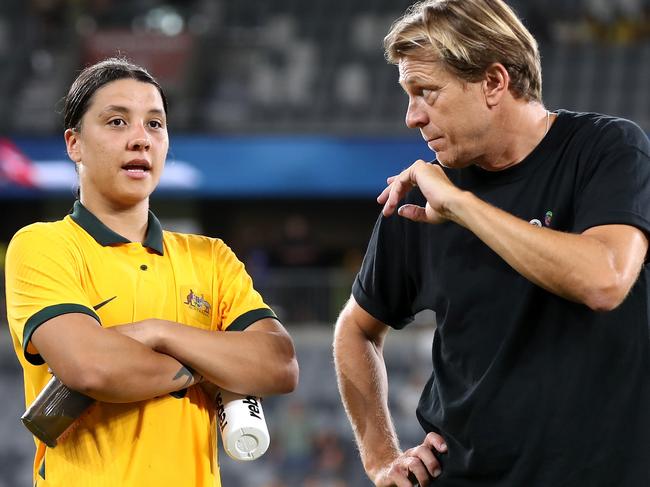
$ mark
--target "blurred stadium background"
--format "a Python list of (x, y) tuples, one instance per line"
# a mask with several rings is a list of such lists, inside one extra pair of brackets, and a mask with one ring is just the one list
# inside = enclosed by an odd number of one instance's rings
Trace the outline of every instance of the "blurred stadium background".
[[(0, 274), (8, 241), (18, 228), (34, 221), (59, 219), (70, 209), (74, 196), (74, 174), (63, 145), (60, 99), (81, 67), (118, 52), (147, 67), (159, 78), (170, 99), (170, 154), (166, 176), (151, 204), (167, 228), (222, 237), (245, 262), (258, 287), (294, 336), (301, 367), (301, 381), (297, 393), (263, 402), (273, 438), (269, 452), (253, 464), (238, 464), (220, 453), (224, 486), (308, 487), (343, 487), (367, 485), (338, 396), (331, 360), (332, 324), (348, 295), (378, 211), (374, 198), (386, 177), (419, 157), (430, 157), (418, 134), (407, 132), (403, 123), (406, 101), (396, 82), (396, 69), (383, 61), (382, 40), (390, 23), (412, 2), (403, 0), (187, 0), (1, 0), (0, 17)], [(548, 107), (605, 112), (630, 118), (650, 131), (650, 0), (514, 0), (510, 2), (540, 42), (544, 77), (544, 98)], [(0, 290), (0, 487), (30, 486), (33, 442), (18, 420), (24, 408), (21, 373), (11, 346), (6, 322), (3, 279)], [(413, 412), (420, 389), (429, 371), (428, 354), (436, 317), (424, 312), (408, 330), (390, 335), (387, 353), (392, 409), (404, 446), (411, 446), (422, 438)]]

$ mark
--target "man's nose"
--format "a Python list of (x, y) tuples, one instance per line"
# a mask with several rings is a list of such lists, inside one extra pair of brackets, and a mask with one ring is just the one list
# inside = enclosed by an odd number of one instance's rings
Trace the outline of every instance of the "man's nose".
[(422, 108), (420, 104), (417, 100), (411, 99), (409, 102), (406, 114), (405, 121), (408, 128), (420, 128), (424, 126), (428, 123), (428, 117), (426, 113)]

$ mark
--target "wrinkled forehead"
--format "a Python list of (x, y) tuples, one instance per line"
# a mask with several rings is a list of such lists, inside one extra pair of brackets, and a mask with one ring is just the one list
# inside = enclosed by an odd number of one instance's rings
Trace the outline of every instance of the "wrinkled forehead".
[(399, 82), (401, 85), (406, 86), (413, 84), (419, 84), (431, 82), (440, 82), (453, 77), (445, 67), (443, 62), (437, 58), (423, 59), (410, 56), (402, 56), (398, 62)]

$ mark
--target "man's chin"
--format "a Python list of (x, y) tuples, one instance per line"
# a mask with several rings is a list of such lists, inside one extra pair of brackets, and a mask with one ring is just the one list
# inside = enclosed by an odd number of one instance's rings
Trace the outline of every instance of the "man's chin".
[(443, 167), (448, 168), (453, 168), (455, 167), (454, 160), (449, 158), (445, 153), (444, 151), (440, 151), (442, 152), (437, 152), (435, 153), (436, 157), (436, 161)]
[(452, 167), (443, 159), (442, 160), (438, 154), (436, 154), (436, 161), (443, 167), (448, 168)]
[(450, 169), (462, 169), (470, 166), (473, 164), (470, 162), (463, 161), (456, 159), (450, 159), (445, 157), (444, 154), (436, 154), (436, 160), (442, 167)]

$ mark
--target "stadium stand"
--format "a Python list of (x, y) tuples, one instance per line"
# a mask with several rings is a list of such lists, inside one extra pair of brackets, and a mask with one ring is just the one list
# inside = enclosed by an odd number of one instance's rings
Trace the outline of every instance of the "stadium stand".
[[(60, 98), (76, 72), (86, 64), (118, 51), (151, 68), (170, 94), (172, 132), (190, 134), (311, 134), (372, 136), (403, 135), (405, 99), (396, 83), (396, 71), (383, 60), (382, 40), (391, 21), (411, 2), (403, 0), (273, 0), (188, 0), (90, 0), (84, 3), (67, 0), (3, 0), (0, 4), (0, 92), (0, 135), (60, 135)], [(282, 261), (277, 247), (269, 248), (247, 237), (247, 231), (237, 220), (227, 231), (238, 254), (244, 256), (259, 288), (293, 334), (301, 366), (301, 384), (294, 395), (266, 400), (264, 406), (271, 430), (272, 447), (255, 465), (237, 464), (220, 451), (223, 485), (231, 487), (256, 485), (266, 487), (349, 487), (367, 484), (337, 392), (331, 357), (332, 324), (347, 295), (376, 211), (371, 201), (366, 212), (355, 213), (360, 228), (353, 242), (329, 232), (330, 241), (323, 244), (322, 233), (315, 238), (321, 244), (319, 259), (293, 266)], [(650, 122), (650, 0), (514, 0), (510, 3), (517, 9), (540, 42), (544, 77), (544, 98), (548, 107), (607, 112), (634, 120), (649, 132)], [(18, 420), (24, 408), (21, 371), (14, 356), (6, 323), (2, 278), (0, 294), (0, 487), (30, 485), (33, 442)], [(405, 445), (419, 442), (421, 434), (413, 413), (418, 394), (429, 369), (428, 348), (436, 317), (424, 313), (408, 331), (393, 334), (386, 352), (395, 422)], [(15, 216), (0, 233), (0, 251), (18, 223)], [(45, 203), (29, 206), (34, 220), (43, 218)], [(291, 211), (282, 208), (273, 224), (279, 229)], [(341, 209), (338, 205), (327, 217), (332, 225)], [(20, 207), (21, 201), (2, 204)]]

